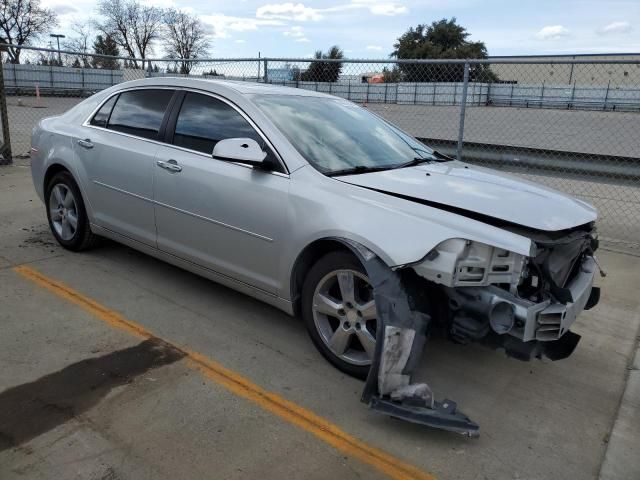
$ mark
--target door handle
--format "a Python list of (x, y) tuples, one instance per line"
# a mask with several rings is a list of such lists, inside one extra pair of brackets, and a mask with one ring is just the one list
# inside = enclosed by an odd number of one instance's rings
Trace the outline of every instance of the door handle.
[(82, 139), (77, 141), (78, 145), (86, 149), (91, 149), (95, 146), (94, 145), (89, 138), (82, 140)]
[(170, 160), (166, 162), (158, 160), (156, 163), (160, 167), (171, 172), (177, 173), (178, 172), (182, 171), (182, 167), (174, 160)]

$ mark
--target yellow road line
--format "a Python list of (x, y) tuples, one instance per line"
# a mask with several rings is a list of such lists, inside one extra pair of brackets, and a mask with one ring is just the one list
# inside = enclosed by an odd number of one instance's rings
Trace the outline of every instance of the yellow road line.
[[(343, 453), (356, 458), (394, 479), (436, 480), (434, 476), (419, 469), (381, 450), (367, 444), (347, 433), (331, 422), (273, 392), (267, 391), (248, 379), (201, 354), (170, 344), (185, 353), (190, 367), (196, 369), (208, 378), (231, 392), (248, 400), (288, 422), (297, 426), (312, 434)], [(14, 267), (14, 271), (37, 285), (74, 304), (113, 327), (142, 338), (159, 338), (146, 328), (130, 320), (73, 289), (63, 283), (48, 277), (29, 266), (22, 265)]]

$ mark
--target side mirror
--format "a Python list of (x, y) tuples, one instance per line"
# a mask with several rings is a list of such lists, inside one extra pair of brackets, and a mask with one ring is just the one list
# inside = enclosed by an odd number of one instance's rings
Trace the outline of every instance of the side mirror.
[(228, 161), (243, 163), (257, 167), (264, 167), (267, 154), (259, 145), (255, 140), (248, 138), (229, 138), (217, 142), (214, 147), (212, 154), (213, 158)]

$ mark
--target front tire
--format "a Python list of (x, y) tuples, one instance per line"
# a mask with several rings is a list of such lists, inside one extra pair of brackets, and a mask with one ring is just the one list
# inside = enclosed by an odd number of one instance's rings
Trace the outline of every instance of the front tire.
[(331, 252), (320, 259), (310, 270), (305, 280), (302, 291), (302, 317), (313, 342), (323, 356), (341, 371), (358, 378), (366, 378), (375, 352), (377, 320), (373, 289), (364, 269), (360, 262), (354, 255), (347, 252)]
[(96, 241), (96, 237), (91, 231), (89, 221), (80, 191), (75, 181), (70, 173), (66, 171), (60, 171), (53, 176), (46, 187), (45, 195), (47, 216), (51, 231), (58, 243), (66, 249), (73, 251), (81, 251), (92, 247)]

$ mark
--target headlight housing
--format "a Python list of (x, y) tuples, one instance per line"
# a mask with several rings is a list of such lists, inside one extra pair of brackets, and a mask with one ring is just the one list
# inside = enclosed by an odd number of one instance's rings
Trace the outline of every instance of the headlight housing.
[(455, 238), (444, 241), (427, 254), (424, 260), (413, 267), (418, 274), (430, 281), (450, 287), (483, 286), (494, 284), (509, 285), (509, 290), (514, 291), (522, 278), (526, 257), (516, 253), (471, 240)]

